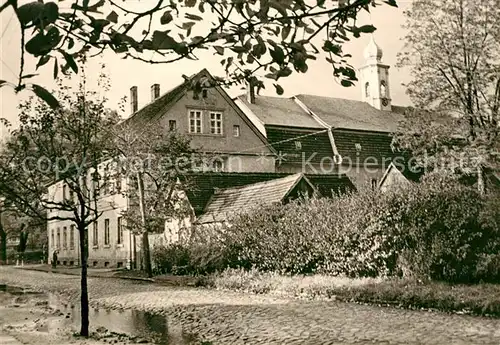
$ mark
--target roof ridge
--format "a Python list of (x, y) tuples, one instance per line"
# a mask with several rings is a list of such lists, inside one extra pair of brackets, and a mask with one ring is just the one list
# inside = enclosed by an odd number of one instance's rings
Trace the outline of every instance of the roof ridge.
[(265, 181), (261, 181), (243, 185), (223, 188), (217, 188), (217, 190), (214, 194), (220, 194), (229, 190), (240, 190), (246, 188), (253, 187), (257, 185), (263, 185), (268, 183), (275, 182), (281, 180), (290, 179), (293, 177), (295, 177), (291, 180), (295, 180), (303, 176), (303, 173), (294, 173), (296, 174), (285, 175), (287, 176), (279, 177), (274, 179), (270, 179)]

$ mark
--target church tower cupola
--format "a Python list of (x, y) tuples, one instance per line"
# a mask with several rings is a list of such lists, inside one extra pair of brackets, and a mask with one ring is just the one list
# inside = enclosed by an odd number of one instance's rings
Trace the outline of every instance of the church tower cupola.
[(391, 111), (391, 102), (389, 86), (389, 66), (382, 63), (383, 51), (375, 42), (373, 35), (371, 35), (370, 41), (364, 50), (365, 63), (360, 69), (360, 77), (362, 92), (362, 100), (368, 103), (372, 106), (380, 110)]

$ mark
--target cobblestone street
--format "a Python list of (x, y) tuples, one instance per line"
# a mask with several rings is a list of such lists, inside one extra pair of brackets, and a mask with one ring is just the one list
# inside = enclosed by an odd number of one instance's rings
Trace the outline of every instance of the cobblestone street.
[[(156, 312), (167, 316), (169, 331), (181, 329), (217, 344), (416, 344), (455, 344), (500, 344), (500, 320), (468, 316), (429, 312), (330, 302), (309, 302), (202, 289), (169, 288), (146, 283), (107, 278), (89, 278), (89, 290), (91, 305), (116, 309), (136, 309)], [(0, 283), (18, 286), (28, 286), (38, 290), (63, 293), (73, 302), (78, 302), (79, 276), (70, 276), (0, 267)]]

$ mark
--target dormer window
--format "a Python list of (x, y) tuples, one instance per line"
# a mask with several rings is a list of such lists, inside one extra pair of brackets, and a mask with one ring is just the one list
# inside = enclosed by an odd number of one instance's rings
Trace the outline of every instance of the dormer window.
[(302, 145), (300, 141), (295, 141), (295, 148), (296, 150), (300, 150), (302, 149)]
[(367, 81), (365, 84), (365, 96), (366, 98), (370, 97), (369, 83)]
[(360, 143), (356, 143), (355, 146), (356, 151), (359, 152), (361, 151), (361, 147), (362, 148)]

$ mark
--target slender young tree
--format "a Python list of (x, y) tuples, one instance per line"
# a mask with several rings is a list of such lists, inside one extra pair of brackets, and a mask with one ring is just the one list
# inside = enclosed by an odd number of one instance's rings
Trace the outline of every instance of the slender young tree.
[(123, 215), (127, 228), (135, 234), (142, 235), (141, 247), (143, 267), (149, 278), (153, 276), (150, 250), (149, 235), (163, 233), (168, 222), (173, 219), (184, 219), (189, 213), (189, 209), (186, 204), (183, 190), (186, 185), (186, 179), (180, 179), (186, 172), (190, 170), (194, 155), (188, 139), (174, 130), (170, 130), (157, 121), (139, 125), (126, 121), (115, 128), (114, 139), (116, 154), (121, 173), (126, 175), (129, 184), (124, 192), (129, 200), (129, 206)]
[[(98, 194), (105, 185), (99, 173), (99, 165), (108, 158), (111, 139), (105, 131), (118, 122), (117, 114), (107, 110), (104, 106), (106, 99), (96, 91), (91, 91), (87, 87), (84, 73), (77, 88), (60, 83), (56, 94), (62, 106), (55, 110), (37, 98), (21, 104), (20, 128), (14, 132), (0, 155), (0, 194), (6, 197), (15, 209), (31, 217), (37, 217), (46, 221), (68, 221), (73, 223), (78, 231), (81, 257), (81, 336), (89, 336), (87, 274), (88, 242), (88, 226), (96, 221), (101, 214), (97, 206)], [(106, 90), (107, 86), (106, 78), (101, 74), (100, 83), (100, 90)], [(60, 197), (56, 197), (56, 193), (61, 194), (61, 189), (68, 192)]]

